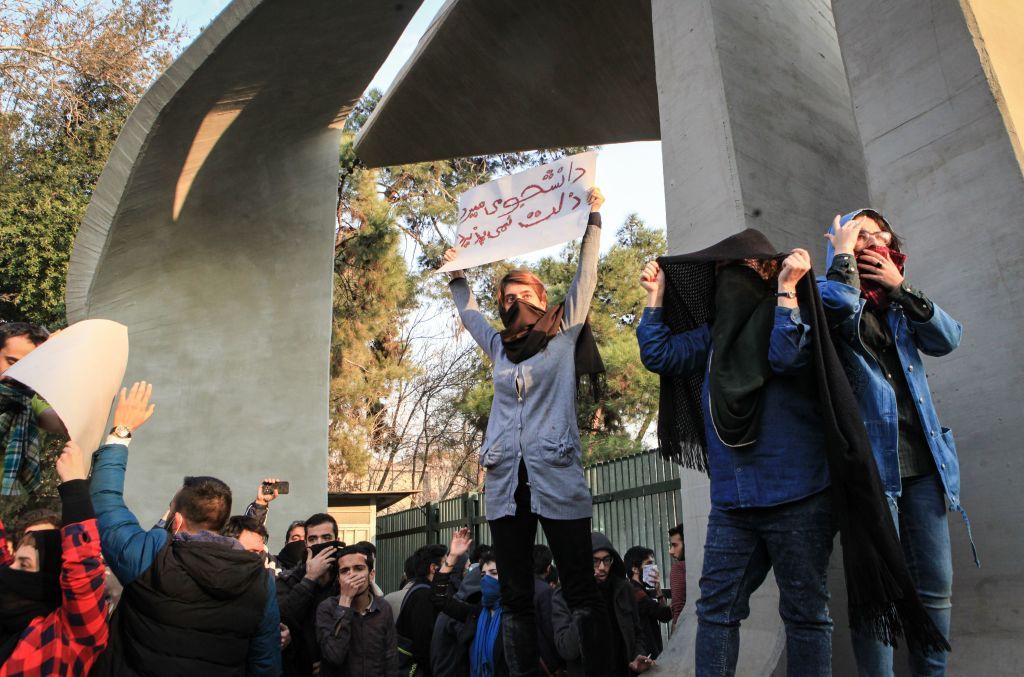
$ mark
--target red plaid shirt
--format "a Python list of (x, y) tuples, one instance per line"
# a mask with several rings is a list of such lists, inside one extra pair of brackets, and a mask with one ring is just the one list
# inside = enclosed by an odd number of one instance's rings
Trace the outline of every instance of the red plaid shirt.
[[(86, 675), (98, 656), (106, 646), (108, 639), (107, 607), (104, 595), (105, 566), (101, 556), (100, 541), (96, 519), (70, 524), (62, 529), (63, 544), (61, 583), (63, 600), (61, 607), (44, 617), (35, 618), (23, 633), (11, 656), (0, 668), (0, 677), (16, 677), (66, 675)], [(3, 526), (0, 521), (0, 553), (0, 565), (8, 566), (13, 561), (8, 551)]]

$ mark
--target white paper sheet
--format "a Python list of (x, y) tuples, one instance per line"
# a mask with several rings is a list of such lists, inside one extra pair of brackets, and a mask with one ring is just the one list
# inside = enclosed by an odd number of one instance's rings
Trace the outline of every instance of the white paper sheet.
[(465, 192), (459, 199), (459, 220), (455, 247), (458, 251), (457, 259), (441, 267), (438, 271), (461, 270), (517, 256), (582, 237), (585, 231), (590, 209), (586, 201), (588, 192), (595, 184), (597, 153), (589, 152), (571, 156), (513, 175), (503, 177)]
[(125, 373), (129, 349), (127, 327), (111, 320), (92, 319), (76, 323), (52, 337), (7, 370), (4, 375), (30, 387), (49, 403), (65, 425), (71, 439), (79, 444), (86, 454), (91, 454), (98, 446), (103, 437), (112, 402), (121, 385)]

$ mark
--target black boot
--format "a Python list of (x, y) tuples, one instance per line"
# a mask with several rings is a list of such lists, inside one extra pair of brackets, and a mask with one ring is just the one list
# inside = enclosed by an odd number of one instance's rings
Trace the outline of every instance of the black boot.
[(571, 611), (579, 634), (581, 657), (585, 673), (590, 677), (602, 677), (615, 673), (615, 667), (611, 665), (610, 641), (615, 641), (611, 636), (608, 621), (604, 614), (596, 613), (591, 608), (582, 608)]
[(504, 653), (510, 676), (515, 677), (539, 677), (541, 674), (539, 665), (536, 620), (532, 610), (528, 614), (503, 614), (501, 624)]

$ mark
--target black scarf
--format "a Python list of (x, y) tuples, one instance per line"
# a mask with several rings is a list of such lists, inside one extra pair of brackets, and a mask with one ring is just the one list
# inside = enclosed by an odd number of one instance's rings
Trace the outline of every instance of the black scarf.
[(0, 666), (7, 661), (15, 649), (22, 634), (34, 618), (49, 615), (60, 606), (61, 598), (60, 577), (62, 552), (61, 531), (54, 529), (31, 532), (38, 554), (39, 572), (29, 572), (0, 566)]
[[(893, 646), (901, 635), (913, 649), (949, 651), (949, 645), (923, 607), (910, 577), (856, 400), (828, 332), (828, 325), (812, 270), (797, 285), (803, 320), (811, 327), (812, 347), (811, 367), (826, 441), (825, 450), (829, 467), (834, 512), (840, 531), (851, 628)], [(761, 232), (749, 229), (696, 253), (658, 259), (666, 275), (665, 320), (673, 333), (685, 332), (713, 320), (716, 262), (750, 259), (777, 259), (781, 256)], [(703, 373), (688, 377), (662, 376), (658, 431), (662, 454), (691, 468), (707, 472), (707, 450), (700, 399)]]
[(772, 374), (768, 358), (768, 350), (776, 303), (775, 297), (767, 282), (755, 271), (744, 265), (728, 265), (720, 270), (716, 279), (715, 301), (716, 315), (712, 330), (712, 353), (709, 378), (710, 410), (714, 428), (723, 443), (731, 447), (744, 447), (755, 443), (764, 402), (763, 387)]
[[(507, 357), (515, 364), (525, 361), (545, 348), (549, 341), (557, 335), (561, 329), (564, 307), (564, 302), (544, 310), (522, 300), (516, 300), (509, 308), (499, 307), (499, 314), (506, 329), (500, 333)], [(580, 381), (589, 380), (594, 400), (599, 402), (603, 396), (603, 376), (605, 368), (588, 319), (584, 324), (577, 339), (574, 356), (578, 393)]]

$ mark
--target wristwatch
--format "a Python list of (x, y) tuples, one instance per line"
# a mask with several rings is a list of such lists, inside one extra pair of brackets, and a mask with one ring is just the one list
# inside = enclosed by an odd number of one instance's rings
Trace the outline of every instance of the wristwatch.
[(109, 434), (122, 439), (132, 439), (132, 434), (131, 429), (124, 425), (116, 425), (111, 429)]
[(775, 297), (780, 298), (778, 297), (783, 297), (791, 299), (796, 299), (798, 294), (794, 291), (780, 291), (775, 293)]

